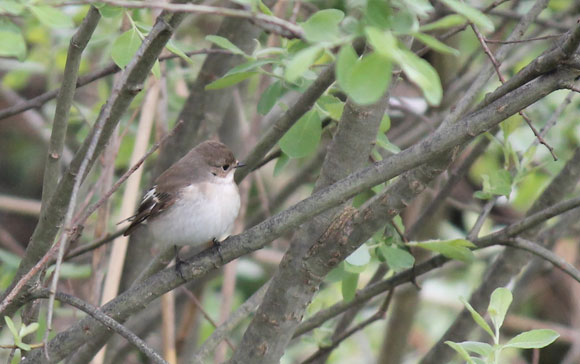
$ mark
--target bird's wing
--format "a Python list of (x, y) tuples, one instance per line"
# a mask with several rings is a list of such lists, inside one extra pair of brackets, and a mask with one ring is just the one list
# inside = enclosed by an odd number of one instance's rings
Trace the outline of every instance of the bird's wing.
[(155, 216), (163, 211), (173, 204), (174, 200), (171, 193), (167, 192), (159, 191), (157, 186), (153, 186), (144, 196), (138, 209), (135, 215), (127, 219), (127, 220), (132, 222), (122, 235), (126, 236), (130, 235), (139, 225), (148, 219)]

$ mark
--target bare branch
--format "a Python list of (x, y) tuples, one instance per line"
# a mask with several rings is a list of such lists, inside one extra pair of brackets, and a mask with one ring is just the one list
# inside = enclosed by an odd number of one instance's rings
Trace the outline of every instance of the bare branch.
[[(140, 338), (124, 326), (97, 308), (78, 298), (61, 292), (54, 293), (54, 297), (61, 302), (68, 304), (88, 314), (96, 320), (107, 327), (125, 338), (145, 355), (154, 363), (161, 364), (168, 364), (162, 357), (151, 348)], [(42, 289), (34, 293), (34, 298), (47, 298), (52, 295), (48, 290)]]
[(548, 261), (578, 282), (580, 283), (580, 271), (571, 264), (551, 251), (545, 248), (541, 245), (519, 237), (505, 241), (504, 244), (512, 247), (525, 250), (532, 253), (545, 260)]
[(98, 3), (103, 3), (117, 7), (141, 9), (143, 8), (164, 10), (170, 12), (193, 13), (197, 14), (214, 15), (251, 20), (258, 26), (269, 32), (275, 33), (288, 38), (304, 38), (304, 33), (302, 28), (293, 23), (277, 17), (245, 10), (194, 4), (182, 4), (158, 2), (153, 2), (149, 3), (133, 1), (109, 0), (95, 1), (90, 0), (86, 1), (72, 1), (63, 3), (62, 5), (80, 5)]
[(56, 188), (60, 175), (60, 162), (64, 148), (70, 110), (75, 92), (81, 58), (84, 50), (92, 36), (101, 17), (100, 13), (95, 7), (91, 6), (87, 14), (79, 27), (71, 39), (67, 55), (65, 68), (63, 74), (62, 84), (58, 94), (52, 129), (51, 138), (48, 150), (44, 173), (42, 198), (43, 206), (47, 208), (49, 200)]
[[(58, 88), (41, 94), (28, 100), (21, 102), (9, 107), (0, 110), (0, 122), (9, 117), (34, 108), (39, 108), (49, 101), (55, 98), (61, 90)], [(110, 64), (100, 69), (79, 77), (76, 83), (76, 88), (82, 87), (102, 78), (112, 75), (121, 71), (121, 70), (115, 63), (110, 63)], [(230, 51), (223, 49), (202, 49), (184, 53), (188, 56), (214, 54), (220, 54), (233, 55)], [(170, 54), (159, 57), (159, 61), (161, 62), (172, 59), (178, 58), (179, 56), (175, 54)]]

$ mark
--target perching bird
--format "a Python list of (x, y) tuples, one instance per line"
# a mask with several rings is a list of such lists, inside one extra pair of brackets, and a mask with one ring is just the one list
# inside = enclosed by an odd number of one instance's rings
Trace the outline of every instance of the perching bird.
[(195, 246), (224, 237), (228, 234), (238, 214), (240, 206), (240, 195), (233, 177), (236, 169), (244, 165), (237, 160), (227, 146), (217, 141), (205, 141), (194, 148), (182, 158), (170, 167), (157, 178), (154, 185), (144, 196), (136, 214), (128, 219), (131, 223), (124, 233), (125, 236), (130, 235), (140, 226), (146, 225), (152, 237), (157, 243), (167, 245), (190, 245)]

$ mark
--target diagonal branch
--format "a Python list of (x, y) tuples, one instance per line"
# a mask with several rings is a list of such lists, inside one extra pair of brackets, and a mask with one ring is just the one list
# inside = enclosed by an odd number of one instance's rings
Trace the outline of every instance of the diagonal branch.
[[(120, 335), (126, 339), (150, 359), (153, 363), (160, 364), (168, 364), (162, 357), (151, 348), (141, 339), (127, 328), (104, 313), (97, 308), (78, 298), (61, 292), (56, 292), (54, 295), (58, 301), (68, 304), (86, 313), (107, 327)], [(34, 298), (47, 298), (53, 295), (48, 290), (45, 289), (35, 292)]]
[(541, 245), (519, 237), (515, 238), (504, 242), (506, 246), (510, 246), (516, 248), (525, 250), (532, 253), (545, 260), (548, 261), (578, 282), (580, 283), (580, 271), (571, 264), (551, 251), (545, 248)]
[[(228, 238), (220, 249), (222, 261), (218, 255), (206, 251), (187, 263), (183, 268), (183, 276), (187, 281), (200, 277), (233, 259), (258, 249), (282, 234), (296, 227), (311, 217), (377, 184), (388, 180), (416, 166), (430, 162), (442, 152), (461, 144), (496, 125), (503, 120), (560, 87), (577, 76), (578, 72), (565, 69), (544, 76), (502, 97), (491, 104), (453, 124), (439, 128), (435, 133), (416, 145), (369, 167), (354, 173), (321, 190), (290, 208), (277, 214), (239, 235)], [(107, 304), (103, 309), (112, 315), (116, 320), (123, 321), (156, 297), (180, 285), (184, 282), (172, 267), (164, 270), (129, 289)], [(77, 348), (87, 339), (102, 332), (102, 328), (90, 319), (84, 319), (66, 331), (58, 335), (49, 343), (52, 355), (61, 358)], [(33, 361), (37, 354), (33, 352), (28, 356)]]

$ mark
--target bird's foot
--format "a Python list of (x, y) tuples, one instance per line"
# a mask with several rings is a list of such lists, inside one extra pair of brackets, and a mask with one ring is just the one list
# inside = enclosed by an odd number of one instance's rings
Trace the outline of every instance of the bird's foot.
[(216, 249), (221, 261), (222, 261), (223, 263), (224, 259), (221, 253), (221, 242), (215, 238), (212, 239), (213, 247), (215, 249)]
[(175, 253), (175, 268), (177, 272), (184, 281), (185, 281), (185, 279), (183, 273), (182, 268), (186, 263), (186, 261), (181, 259), (179, 256), (179, 249), (177, 245), (174, 245)]

